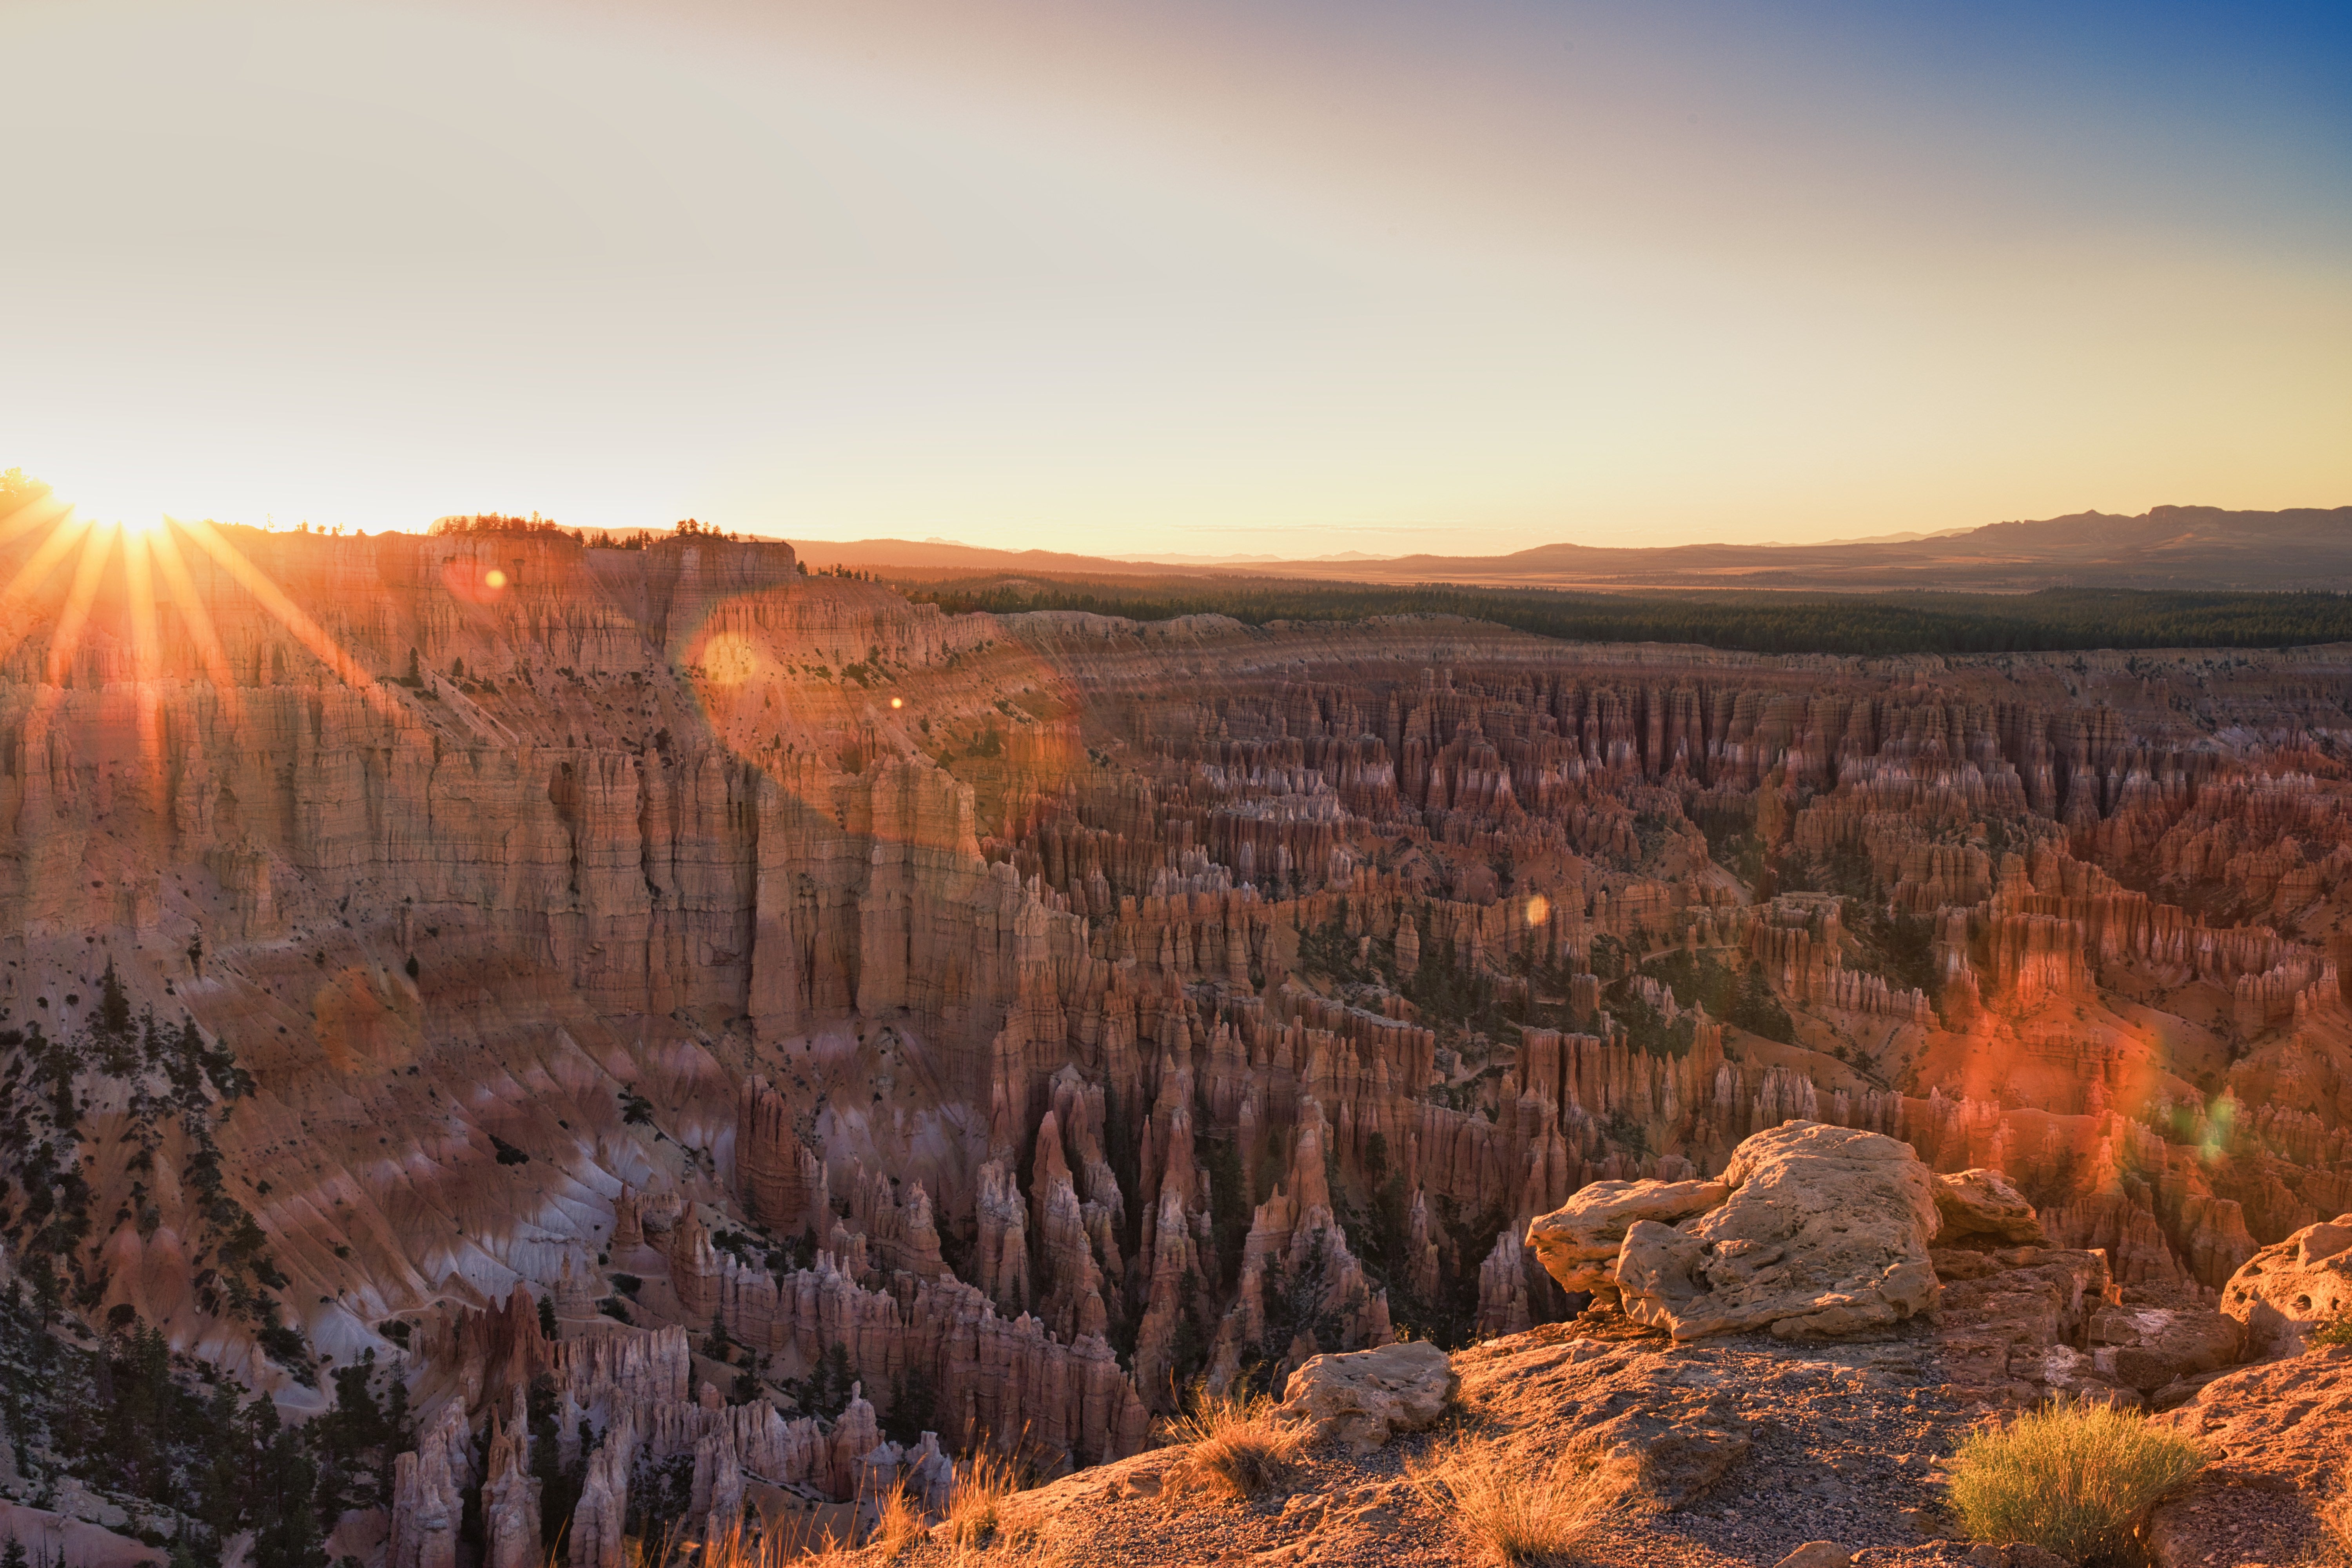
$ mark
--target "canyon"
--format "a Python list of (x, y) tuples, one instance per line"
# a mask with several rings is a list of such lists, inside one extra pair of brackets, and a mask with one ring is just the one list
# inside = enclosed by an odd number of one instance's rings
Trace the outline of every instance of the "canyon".
[[(548, 529), (351, 537), (206, 527), (202, 548), (85, 541), (76, 564), (30, 534), (0, 549), (0, 1026), (10, 1357), (50, 1339), (104, 1363), (125, 1335), (151, 1334), (184, 1384), (257, 1394), (289, 1427), (336, 1419), (341, 1395), (389, 1401), (406, 1423), (316, 1552), (391, 1568), (622, 1563), (627, 1539), (657, 1527), (846, 1531), (882, 1488), (942, 1496), (957, 1457), (995, 1450), (1046, 1478), (1132, 1458), (1193, 1386), (1274, 1393), (1310, 1356), (1423, 1339), (1452, 1350), (1566, 1322), (1600, 1281), (1549, 1270), (1528, 1227), (1595, 1182), (1713, 1184), (1746, 1140), (1795, 1120), (1884, 1135), (1942, 1174), (1991, 1171), (2032, 1205), (2042, 1243), (2136, 1309), (2211, 1315), (2243, 1265), (2352, 1205), (2352, 647), (1853, 659), (1555, 641), (1444, 616), (1252, 627), (1220, 616), (950, 616), (864, 580), (804, 573), (791, 545), (688, 533), (611, 550)], [(24, 1507), (216, 1562), (237, 1531), (111, 1477), (35, 1404), (12, 1396), (1, 1488)], [(2118, 1338), (2065, 1382), (2169, 1409), (2221, 1363)], [(1971, 1394), (1995, 1408), (2049, 1392), (1991, 1352)]]

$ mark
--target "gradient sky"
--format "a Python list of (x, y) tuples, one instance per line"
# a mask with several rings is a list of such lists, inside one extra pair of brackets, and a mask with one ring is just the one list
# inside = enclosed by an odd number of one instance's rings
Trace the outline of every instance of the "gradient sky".
[(411, 529), (455, 510), (535, 510), (585, 526), (658, 526), (683, 516), (799, 539), (942, 536), (997, 546), (1202, 554), (1824, 538), (2176, 502), (2251, 508), (2352, 503), (2352, 9), (2324, 5), (1537, 4), (1530, 0), (860, 0), (570, 4), (0, 0), (6, 130), (0, 133), (0, 458), (115, 509)]

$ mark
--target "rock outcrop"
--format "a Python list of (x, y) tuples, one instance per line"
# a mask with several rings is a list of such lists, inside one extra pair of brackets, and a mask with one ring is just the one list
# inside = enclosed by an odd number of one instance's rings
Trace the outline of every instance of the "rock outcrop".
[(481, 1496), (485, 1563), (488, 1568), (534, 1568), (543, 1561), (541, 1505), (543, 1483), (530, 1472), (530, 1437), (525, 1388), (517, 1387), (502, 1425), (494, 1415), (487, 1447), (486, 1478)]
[(1283, 1419), (1311, 1424), (1319, 1436), (1334, 1437), (1363, 1452), (1382, 1445), (1395, 1433), (1424, 1430), (1437, 1422), (1461, 1386), (1446, 1352), (1424, 1342), (1407, 1342), (1360, 1352), (1314, 1356), (1288, 1377), (1276, 1415)]
[[(1541, 1257), (1548, 1240), (1559, 1262), (1545, 1261), (1566, 1289), (1614, 1285), (1629, 1318), (1684, 1339), (1765, 1328), (1786, 1337), (1828, 1337), (1881, 1329), (1935, 1309), (1938, 1284), (1927, 1253), (1938, 1224), (1935, 1181), (1910, 1147), (1883, 1135), (1808, 1122), (1790, 1122), (1747, 1139), (1733, 1153), (1720, 1184), (1647, 1183), (1616, 1185), (1534, 1223), (1528, 1236)], [(1604, 1271), (1592, 1257), (1622, 1226), (1617, 1261)], [(1696, 1215), (1673, 1226), (1639, 1215), (1650, 1209)]]
[(1722, 1181), (1601, 1181), (1580, 1188), (1562, 1207), (1538, 1217), (1528, 1226), (1526, 1242), (1547, 1270), (1566, 1290), (1617, 1290), (1616, 1264), (1628, 1231), (1643, 1221), (1671, 1225), (1722, 1205), (1731, 1189)]
[(2263, 1249), (2238, 1269), (2221, 1293), (2221, 1310), (2244, 1325), (2245, 1337), (2259, 1353), (2293, 1355), (2302, 1350), (2310, 1330), (2322, 1324), (2352, 1321), (2352, 1213), (2331, 1221), (2307, 1226), (2277, 1245)]
[(2188, 1568), (2217, 1557), (2282, 1562), (2325, 1561), (2327, 1519), (2340, 1521), (2347, 1454), (2352, 1454), (2352, 1347), (2336, 1346), (2277, 1356), (2209, 1381), (2192, 1402), (2158, 1418), (2203, 1447), (2211, 1458), (2196, 1486), (2157, 1509), (2148, 1533), (2151, 1559), (2161, 1568)]
[(2048, 1239), (2032, 1205), (1999, 1172), (1979, 1168), (1937, 1175), (1933, 1191), (1939, 1224), (1939, 1237), (1947, 1247), (1973, 1239), (2006, 1246), (2046, 1246)]

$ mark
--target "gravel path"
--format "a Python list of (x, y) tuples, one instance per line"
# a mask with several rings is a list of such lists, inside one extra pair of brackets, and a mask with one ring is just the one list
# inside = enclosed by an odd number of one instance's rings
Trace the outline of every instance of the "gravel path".
[(1794, 1352), (1787, 1346), (1735, 1341), (1702, 1352), (1718, 1361), (1742, 1414), (1754, 1422), (1750, 1454), (1711, 1496), (1657, 1521), (1660, 1531), (1685, 1536), (1727, 1563), (1772, 1564), (1807, 1541), (1828, 1539), (1851, 1547), (1916, 1548), (1953, 1530), (1938, 1512), (1942, 1459), (1978, 1414), (1928, 1383), (1917, 1344), (1851, 1345)]

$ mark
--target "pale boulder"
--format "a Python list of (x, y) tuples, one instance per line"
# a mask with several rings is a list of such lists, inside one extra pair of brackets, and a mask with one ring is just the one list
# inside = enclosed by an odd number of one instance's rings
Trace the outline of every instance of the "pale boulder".
[(1780, 1337), (1816, 1338), (1872, 1331), (1936, 1310), (1939, 1285), (1927, 1251), (1939, 1226), (1932, 1177), (1908, 1145), (1877, 1133), (1798, 1121), (1756, 1134), (1736, 1149), (1723, 1178), (1731, 1194), (1723, 1205), (1676, 1227), (1639, 1220), (1627, 1232), (1616, 1271), (1626, 1316), (1684, 1339), (1768, 1328)]
[(1630, 1226), (1643, 1221), (1671, 1224), (1722, 1205), (1729, 1192), (1722, 1181), (1666, 1182), (1644, 1180), (1593, 1182), (1576, 1191), (1561, 1207), (1531, 1221), (1526, 1239), (1549, 1274), (1565, 1290), (1588, 1292), (1615, 1289), (1615, 1263)]
[(1940, 1221), (1940, 1239), (1947, 1245), (1989, 1239), (2010, 1245), (2046, 1246), (2048, 1240), (2034, 1207), (2000, 1172), (1978, 1168), (1934, 1176), (1936, 1204)]
[(1425, 1342), (1405, 1342), (1354, 1352), (1314, 1355), (1290, 1376), (1276, 1415), (1286, 1421), (1313, 1423), (1321, 1436), (1341, 1438), (1360, 1453), (1380, 1447), (1395, 1432), (1423, 1430), (1435, 1424), (1461, 1384), (1444, 1352)]
[(2301, 1228), (2282, 1242), (2261, 1249), (2233, 1274), (2223, 1289), (2220, 1310), (2245, 1325), (2247, 1349), (2254, 1353), (2290, 1355), (2302, 1351), (2310, 1329), (2352, 1313), (2352, 1213)]

